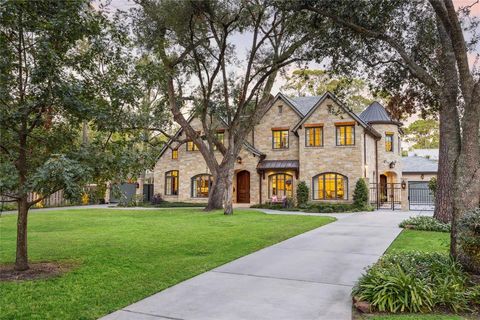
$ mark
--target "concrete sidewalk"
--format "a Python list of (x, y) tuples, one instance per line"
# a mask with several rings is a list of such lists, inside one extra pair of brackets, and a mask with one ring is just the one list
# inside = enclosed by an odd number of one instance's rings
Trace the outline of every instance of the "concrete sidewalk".
[(351, 289), (366, 267), (375, 263), (402, 230), (396, 226), (405, 218), (420, 214), (416, 212), (400, 212), (378, 211), (366, 213), (347, 214), (335, 222), (297, 236), (239, 259), (183, 282), (104, 317), (103, 320), (124, 319), (144, 320), (163, 319), (190, 320), (223, 319), (227, 320), (246, 319), (299, 320), (308, 319), (351, 320)]

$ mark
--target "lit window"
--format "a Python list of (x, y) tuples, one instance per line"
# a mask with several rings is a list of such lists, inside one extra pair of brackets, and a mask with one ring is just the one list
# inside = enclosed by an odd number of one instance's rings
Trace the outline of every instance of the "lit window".
[(349, 197), (347, 196), (348, 184), (348, 179), (346, 176), (336, 173), (324, 173), (319, 175), (318, 175), (313, 178), (313, 183), (312, 198), (315, 200), (345, 200)]
[(341, 146), (354, 145), (355, 143), (355, 130), (354, 125), (337, 125), (336, 128), (336, 144), (337, 146)]
[(289, 198), (293, 197), (293, 176), (287, 174), (281, 173), (277, 173), (279, 174), (274, 174), (269, 176), (269, 197), (276, 196), (280, 200), (285, 196)]
[(308, 127), (306, 128), (305, 145), (307, 147), (314, 147), (323, 146), (323, 127), (318, 126), (320, 127)]
[(275, 149), (286, 149), (288, 148), (289, 136), (288, 130), (272, 130), (272, 148)]
[(178, 195), (178, 172), (177, 170), (173, 170), (165, 173), (165, 195)]
[[(218, 131), (215, 136), (218, 141), (222, 144), (224, 144), (224, 132), (222, 131)], [(215, 144), (214, 146), (214, 150), (217, 150), (217, 146)]]
[(198, 151), (199, 149), (197, 145), (192, 141), (188, 141), (187, 144), (187, 151)]
[(388, 152), (393, 152), (394, 148), (393, 144), (394, 140), (394, 134), (392, 133), (386, 133), (385, 136), (385, 150)]
[(178, 159), (178, 149), (173, 149), (172, 152), (172, 159)]
[(191, 191), (192, 197), (197, 198), (208, 198), (209, 194), (209, 189), (211, 185), (212, 181), (212, 176), (208, 174), (203, 174), (192, 177), (192, 187)]

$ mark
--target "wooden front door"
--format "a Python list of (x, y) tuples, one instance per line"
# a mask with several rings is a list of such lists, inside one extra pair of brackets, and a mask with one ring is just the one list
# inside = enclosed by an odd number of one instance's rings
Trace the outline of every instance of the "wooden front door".
[(237, 203), (250, 203), (250, 174), (249, 172), (244, 170), (237, 173)]

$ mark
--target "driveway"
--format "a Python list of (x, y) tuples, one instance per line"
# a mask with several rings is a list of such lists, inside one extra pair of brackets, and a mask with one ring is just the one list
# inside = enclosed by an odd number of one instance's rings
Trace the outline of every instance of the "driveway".
[(183, 282), (104, 317), (103, 320), (124, 319), (142, 320), (165, 319), (187, 320), (222, 319), (228, 320), (247, 319), (297, 320), (318, 319), (351, 320), (351, 290), (364, 268), (376, 262), (401, 231), (397, 226), (403, 219), (420, 213), (411, 212), (407, 213), (384, 211), (365, 213), (345, 214), (338, 221), (305, 233), (236, 260)]

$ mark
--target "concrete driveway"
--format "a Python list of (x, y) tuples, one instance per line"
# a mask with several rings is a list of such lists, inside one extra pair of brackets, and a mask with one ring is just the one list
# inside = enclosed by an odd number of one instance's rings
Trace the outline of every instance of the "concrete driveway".
[(367, 213), (345, 214), (338, 221), (305, 233), (251, 254), (183, 282), (104, 317), (103, 320), (124, 319), (144, 320), (163, 319), (191, 320), (216, 319), (235, 320), (240, 319), (305, 320), (310, 319), (351, 320), (351, 289), (366, 267), (376, 262), (401, 231), (397, 226), (403, 219), (420, 213), (412, 212), (408, 213), (385, 211)]

